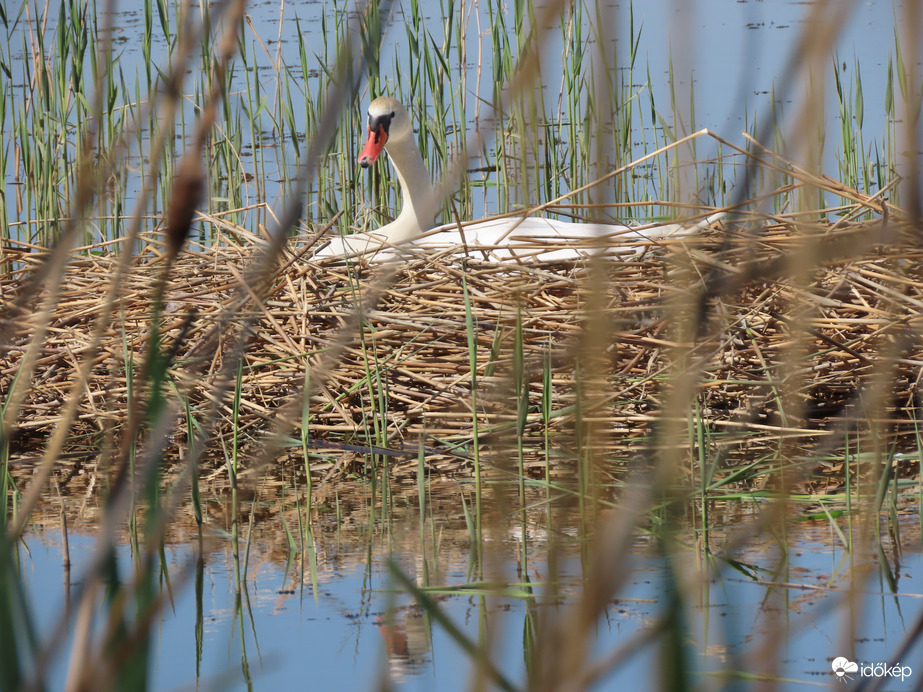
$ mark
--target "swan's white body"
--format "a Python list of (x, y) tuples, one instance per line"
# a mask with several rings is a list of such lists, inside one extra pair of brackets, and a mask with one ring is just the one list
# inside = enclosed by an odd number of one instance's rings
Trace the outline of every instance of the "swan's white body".
[(536, 217), (511, 216), (432, 228), (437, 205), (431, 179), (413, 137), (410, 116), (399, 102), (389, 97), (379, 97), (369, 107), (368, 139), (359, 158), (360, 165), (367, 167), (377, 159), (383, 149), (387, 151), (398, 177), (402, 193), (402, 211), (394, 221), (374, 231), (333, 238), (316, 253), (315, 257), (361, 257), (381, 261), (423, 249), (428, 253), (448, 251), (457, 254), (480, 255), (498, 260), (517, 259), (556, 261), (581, 258), (600, 253), (625, 257), (639, 254), (650, 246), (650, 242), (690, 235), (723, 217), (723, 213), (714, 214), (691, 226), (676, 224), (638, 226), (574, 223)]
[(640, 254), (656, 242), (688, 236), (721, 218), (722, 214), (714, 214), (694, 225), (631, 226), (608, 224), (580, 224), (536, 217), (506, 217), (490, 220), (440, 226), (403, 242), (395, 243), (384, 233), (377, 231), (334, 238), (317, 253), (316, 257), (361, 257), (381, 261), (422, 251), (428, 254), (448, 252), (498, 260), (518, 259), (522, 260), (563, 261), (588, 257), (595, 254), (625, 258)]

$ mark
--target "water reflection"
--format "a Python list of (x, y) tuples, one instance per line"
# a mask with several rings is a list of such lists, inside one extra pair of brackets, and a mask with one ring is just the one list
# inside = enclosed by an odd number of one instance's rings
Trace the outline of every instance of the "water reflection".
[[(432, 487), (433, 511), (422, 520), (408, 497), (396, 496), (385, 523), (366, 489), (343, 490), (340, 516), (320, 516), (312, 528), (310, 550), (290, 552), (286, 529), (299, 524), (284, 501), (254, 524), (249, 550), (242, 542), (237, 558), (225, 531), (216, 523), (207, 528), (200, 546), (191, 523), (174, 534), (165, 550), (159, 588), (168, 603), (155, 630), (153, 689), (168, 689), (195, 681), (234, 680), (230, 688), (277, 689), (282, 686), (369, 689), (387, 680), (401, 689), (468, 690), (474, 669), (449, 627), (476, 643), (489, 641), (492, 665), (513, 685), (523, 684), (535, 641), (581, 598), (590, 561), (578, 514), (565, 503), (544, 504), (533, 495), (526, 532), (499, 517), (485, 523), (484, 564), (478, 566), (461, 505), (469, 488), (440, 482)], [(899, 523), (900, 543), (883, 540), (882, 547), (855, 545), (852, 553), (845, 551), (840, 533), (825, 521), (787, 521), (785, 543), (767, 531), (741, 541), (741, 526), (753, 526), (761, 507), (728, 502), (721, 510), (728, 523), (711, 531), (709, 552), (693, 530), (675, 537), (676, 549), (664, 555), (659, 537), (640, 535), (630, 556), (630, 576), (597, 624), (591, 660), (603, 689), (656, 686), (661, 652), (645, 638), (670, 612), (669, 593), (679, 578), (690, 637), (686, 648), (703, 680), (722, 681), (730, 672), (783, 677), (782, 688), (834, 681), (829, 662), (839, 655), (862, 661), (887, 661), (922, 613), (923, 583), (919, 522), (909, 514)], [(21, 553), (28, 589), (42, 628), (49, 626), (76, 587), (92, 552), (93, 535), (75, 530), (68, 535), (73, 563), (70, 585), (62, 560), (63, 531), (49, 523), (35, 528)], [(390, 571), (392, 563), (446, 615), (448, 626), (401, 590)], [(132, 568), (128, 541), (118, 548), (118, 566), (124, 573)], [(63, 688), (64, 660), (53, 667), (51, 687)], [(626, 646), (636, 647), (611, 671), (605, 663)], [(902, 656), (904, 662), (920, 661), (921, 643)], [(899, 681), (888, 689), (910, 689)]]
[(431, 651), (432, 647), (431, 625), (420, 606), (411, 604), (376, 617), (374, 622), (382, 637), (391, 680), (396, 683), (406, 682), (422, 672), (426, 666), (432, 663)]

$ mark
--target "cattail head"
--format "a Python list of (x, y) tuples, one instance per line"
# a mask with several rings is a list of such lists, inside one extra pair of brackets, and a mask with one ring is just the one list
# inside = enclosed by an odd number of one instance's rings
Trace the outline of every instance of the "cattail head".
[(185, 244), (194, 215), (203, 195), (204, 187), (204, 173), (199, 155), (191, 152), (184, 155), (174, 176), (172, 191), (167, 211), (166, 240), (169, 260), (174, 259)]

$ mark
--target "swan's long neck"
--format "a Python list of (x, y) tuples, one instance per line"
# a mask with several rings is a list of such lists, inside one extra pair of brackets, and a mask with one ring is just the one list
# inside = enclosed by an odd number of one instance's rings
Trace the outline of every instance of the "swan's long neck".
[(390, 243), (395, 244), (412, 240), (433, 226), (436, 210), (433, 185), (428, 171), (412, 135), (399, 141), (390, 140), (385, 148), (397, 173), (402, 193), (402, 209), (396, 220), (381, 230), (388, 233)]

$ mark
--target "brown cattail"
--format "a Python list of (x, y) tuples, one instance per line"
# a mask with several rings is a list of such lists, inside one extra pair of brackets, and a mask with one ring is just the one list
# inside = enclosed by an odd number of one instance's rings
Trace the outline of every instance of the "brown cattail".
[(204, 174), (199, 153), (188, 152), (182, 159), (174, 176), (173, 187), (167, 213), (166, 237), (168, 253), (168, 258), (171, 262), (179, 253), (186, 241), (195, 212), (201, 200), (204, 188)]

